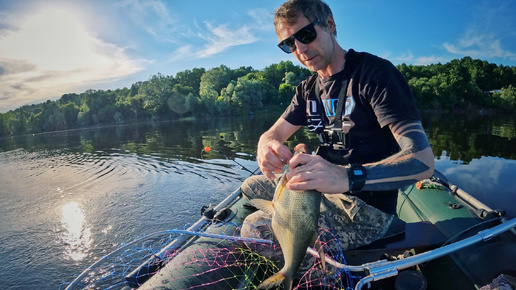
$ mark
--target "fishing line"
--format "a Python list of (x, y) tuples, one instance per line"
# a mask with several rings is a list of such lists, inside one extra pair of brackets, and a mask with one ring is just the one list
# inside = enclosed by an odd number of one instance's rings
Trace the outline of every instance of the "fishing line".
[(201, 159), (204, 160), (203, 157), (203, 153), (205, 152), (209, 153), (208, 152), (214, 151), (217, 152), (226, 158), (227, 160), (231, 160), (232, 161), (238, 165), (243, 169), (250, 173), (250, 175), (255, 175), (259, 168), (258, 168), (253, 171), (252, 171), (248, 169), (243, 165), (238, 162), (233, 158), (230, 158), (221, 151), (219, 150), (212, 150), (211, 147), (207, 146), (201, 150)]

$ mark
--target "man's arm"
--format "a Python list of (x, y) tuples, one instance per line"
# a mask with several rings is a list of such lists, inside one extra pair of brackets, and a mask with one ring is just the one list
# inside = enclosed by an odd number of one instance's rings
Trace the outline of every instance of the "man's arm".
[[(363, 190), (377, 191), (398, 189), (422, 179), (429, 178), (434, 172), (434, 157), (425, 133), (419, 121), (393, 123), (389, 127), (401, 149), (398, 153), (381, 161), (364, 165), (367, 171), (367, 179)], [(290, 162), (291, 170), (288, 174), (289, 181), (286, 186), (293, 190), (309, 190), (314, 189), (324, 193), (340, 193), (349, 191), (349, 181), (347, 171), (347, 167), (333, 164), (316, 155), (299, 154), (293, 157)]]
[(363, 190), (369, 190), (373, 191), (397, 189), (423, 179), (431, 177), (434, 171), (434, 157), (426, 135), (419, 121), (410, 121), (408, 122), (402, 122), (389, 125), (390, 130), (401, 148), (400, 152), (388, 158), (375, 163), (363, 164), (367, 171), (367, 179)]
[(275, 179), (273, 172), (280, 172), (284, 166), (292, 158), (292, 153), (288, 147), (282, 144), (301, 127), (297, 126), (291, 124), (283, 118), (279, 118), (273, 126), (260, 137), (257, 148), (257, 161), (262, 173), (270, 179)]

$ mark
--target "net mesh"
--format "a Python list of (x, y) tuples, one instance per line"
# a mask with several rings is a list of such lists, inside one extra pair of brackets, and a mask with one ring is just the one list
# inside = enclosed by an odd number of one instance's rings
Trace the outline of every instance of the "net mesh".
[[(72, 282), (61, 285), (60, 289), (124, 289), (137, 288), (143, 283), (142, 289), (152, 289), (158, 287), (162, 289), (254, 289), (267, 278), (279, 271), (282, 262), (259, 254), (254, 249), (277, 251), (278, 246), (267, 241), (246, 239), (235, 240), (241, 230), (238, 226), (222, 224), (216, 234), (198, 237), (195, 233), (188, 233), (196, 238), (187, 242), (185, 247), (163, 251), (161, 250), (177, 238), (185, 235), (185, 230), (174, 230), (157, 233), (139, 238), (132, 242), (122, 246), (87, 269)], [(307, 258), (311, 261), (308, 266), (302, 266), (294, 282), (294, 289), (350, 289), (360, 278), (326, 263), (326, 268), (322, 269), (321, 260), (317, 257), (307, 254)], [(338, 243), (332, 236), (331, 232), (326, 231), (320, 234), (321, 244), (326, 255), (337, 262), (345, 264), (343, 252), (336, 250), (336, 246), (328, 247), (329, 243)]]

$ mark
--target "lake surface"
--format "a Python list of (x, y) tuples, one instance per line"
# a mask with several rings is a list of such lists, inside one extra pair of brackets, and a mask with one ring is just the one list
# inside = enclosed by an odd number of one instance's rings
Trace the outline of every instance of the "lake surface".
[[(130, 125), (0, 139), (0, 277), (3, 289), (56, 289), (65, 282), (69, 282), (85, 268), (120, 245), (149, 233), (180, 228), (199, 219), (201, 205), (218, 203), (229, 193), (236, 189), (256, 166), (254, 154), (259, 135), (272, 125), (277, 116), (254, 117)], [(507, 210), (510, 217), (515, 217), (516, 191), (516, 120), (511, 116), (434, 115), (424, 116), (424, 125), (436, 157), (436, 167), (455, 183), (490, 206)], [(316, 141), (302, 130), (288, 143), (291, 148), (300, 141), (315, 146)], [(206, 145), (212, 148), (211, 152), (201, 152)]]

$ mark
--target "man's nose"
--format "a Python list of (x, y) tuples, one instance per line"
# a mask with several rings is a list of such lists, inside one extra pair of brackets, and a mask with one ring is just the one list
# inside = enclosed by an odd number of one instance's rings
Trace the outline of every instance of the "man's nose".
[(296, 38), (295, 40), (296, 50), (298, 53), (302, 53), (306, 52), (308, 48), (308, 44), (304, 44), (298, 40)]

